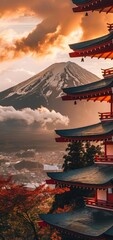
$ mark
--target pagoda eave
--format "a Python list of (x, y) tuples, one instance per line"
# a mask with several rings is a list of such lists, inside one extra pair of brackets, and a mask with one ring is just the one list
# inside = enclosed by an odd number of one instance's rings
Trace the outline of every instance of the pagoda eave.
[[(47, 223), (46, 221), (43, 221), (42, 226), (46, 227), (49, 226), (50, 226), (50, 227), (55, 229), (61, 233), (66, 235), (67, 236), (72, 237), (70, 238), (74, 237), (75, 238), (76, 237), (81, 239), (82, 237), (82, 240), (84, 236), (84, 240), (98, 240), (96, 239), (100, 240), (104, 240), (106, 239), (101, 236), (97, 237), (99, 238), (95, 237), (92, 237), (88, 238), (90, 237), (82, 234), (79, 234), (76, 232), (65, 229), (55, 225), (51, 223)], [(39, 217), (42, 219), (42, 215), (40, 213)]]
[(56, 182), (56, 184), (60, 185), (61, 184), (63, 188), (64, 187), (66, 186), (67, 187), (72, 186), (80, 188), (99, 189), (104, 189), (113, 188), (113, 165), (111, 166), (104, 164), (103, 165), (93, 164), (93, 165), (86, 167), (78, 169), (71, 170), (66, 172), (48, 172), (47, 174), (49, 178)]
[(108, 88), (104, 89), (103, 89), (99, 91), (100, 90), (96, 91), (90, 91), (83, 93), (77, 93), (69, 94), (62, 96), (62, 100), (64, 101), (75, 100), (85, 100), (90, 101), (88, 100), (97, 101), (104, 102), (102, 101), (110, 102), (111, 98), (112, 90), (111, 88), (106, 89)]
[[(71, 212), (56, 214), (41, 214), (39, 215), (41, 219), (49, 225), (63, 233), (73, 237), (75, 236), (81, 238), (92, 240), (95, 240), (100, 239), (104, 240), (106, 239), (105, 236), (107, 232), (113, 225), (113, 216), (111, 212), (106, 210), (100, 211), (102, 210), (92, 208), (90, 207), (85, 207), (87, 208), (82, 208), (75, 211)], [(99, 224), (99, 228), (98, 226)]]
[(91, 100), (95, 102), (95, 101), (99, 101), (101, 102), (105, 101), (110, 103), (112, 99), (113, 87), (113, 69), (111, 68), (109, 69), (107, 69), (103, 70), (102, 68), (102, 73), (104, 77), (105, 78), (97, 81), (98, 82), (93, 82), (85, 85), (73, 87), (65, 88), (63, 88), (64, 96), (62, 96), (62, 100), (82, 100), (87, 100), (87, 101)]
[(113, 12), (113, 6), (107, 7), (102, 7), (104, 8), (100, 7), (92, 7), (85, 6), (81, 7), (76, 7), (72, 8), (73, 12), (76, 13), (81, 12), (94, 11), (98, 11), (99, 13), (104, 12), (106, 12), (106, 14), (111, 13)]
[(99, 59), (100, 58), (102, 58), (107, 59), (107, 58), (112, 60), (113, 58), (113, 45), (111, 49), (106, 49), (106, 51), (101, 52), (103, 51), (94, 50), (90, 50), (86, 52), (87, 51), (79, 51), (81, 52), (77, 51), (76, 51), (69, 53), (69, 55), (71, 58), (78, 57), (89, 57), (93, 58), (95, 57)]
[(109, 135), (105, 136), (107, 135), (104, 136), (94, 136), (84, 137), (86, 136), (82, 137), (59, 137), (55, 138), (55, 141), (58, 142), (79, 142), (90, 141), (94, 141), (99, 142), (97, 141), (111, 140), (113, 135), (113, 134)]
[(54, 184), (58, 185), (62, 185), (62, 187), (70, 187), (72, 186), (76, 188), (85, 189), (89, 189), (93, 190), (96, 189), (94, 190), (99, 189), (105, 189), (112, 188), (113, 186), (113, 184), (109, 182), (105, 184), (92, 184), (82, 183), (74, 182), (66, 181), (62, 181), (57, 179), (57, 180), (51, 178), (51, 179), (54, 183)]
[(98, 0), (96, 1), (95, 0), (89, 1), (87, 3), (87, 1), (82, 3), (82, 5), (80, 2), (80, 5), (77, 1), (77, 5), (76, 3), (76, 0), (75, 3), (73, 2), (76, 5), (78, 6), (73, 8), (73, 12), (78, 12), (93, 11), (97, 11), (101, 12), (103, 11), (107, 13), (112, 12), (113, 4), (112, 0), (106, 1), (108, 0), (100, 0), (102, 1)]
[[(66, 235), (67, 236), (72, 237), (70, 238), (74, 237), (75, 239), (75, 237), (81, 239), (85, 238), (83, 239), (85, 240), (98, 240), (96, 239), (101, 240), (106, 240), (104, 236), (92, 237), (90, 235), (90, 237), (86, 235), (82, 234), (69, 230), (66, 229), (55, 225), (51, 223), (47, 223), (46, 221), (43, 221), (43, 225), (45, 226), (49, 225), (47, 226), (51, 226), (50, 227), (55, 229), (61, 233)], [(40, 213), (39, 217), (42, 219), (42, 215)]]

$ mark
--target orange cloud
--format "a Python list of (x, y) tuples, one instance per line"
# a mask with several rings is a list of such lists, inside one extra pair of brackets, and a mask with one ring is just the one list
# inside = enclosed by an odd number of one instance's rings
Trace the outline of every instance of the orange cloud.
[[(0, 49), (0, 59), (1, 61), (15, 58), (24, 56), (26, 54), (38, 55), (39, 56), (48, 54), (52, 51), (52, 47), (62, 47), (62, 43), (63, 39), (78, 29), (78, 27), (81, 27), (83, 32), (83, 39), (91, 38), (107, 33), (106, 22), (110, 22), (111, 18), (111, 14), (107, 15), (104, 13), (100, 14), (98, 13), (91, 13), (89, 17), (85, 17), (84, 14), (79, 13), (75, 15), (72, 11), (72, 7), (73, 5), (71, 0), (61, 0), (63, 1), (53, 0), (23, 0), (17, 1), (11, 0), (9, 1), (3, 1), (0, 5), (0, 9), (1, 17), (6, 17), (10, 15), (19, 14), (21, 15), (24, 10), (25, 14), (34, 14), (37, 18), (41, 18), (42, 22), (36, 26), (36, 28), (25, 37), (14, 39), (12, 46), (4, 43), (4, 48)], [(1, 40), (2, 42), (2, 35)]]

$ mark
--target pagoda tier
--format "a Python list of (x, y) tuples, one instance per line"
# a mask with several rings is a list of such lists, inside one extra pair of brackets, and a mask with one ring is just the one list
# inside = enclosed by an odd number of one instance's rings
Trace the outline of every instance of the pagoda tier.
[(84, 85), (76, 87), (64, 88), (63, 91), (66, 95), (61, 98), (64, 100), (82, 100), (86, 99), (88, 101), (90, 100), (103, 102), (104, 101), (111, 103), (112, 99), (113, 83), (113, 73), (112, 71), (112, 76), (110, 75), (106, 75), (105, 78), (96, 82), (91, 83)]
[(100, 12), (107, 12), (105, 13), (113, 12), (113, 1), (111, 0), (95, 0), (97, 1), (93, 0), (72, 0), (73, 3), (76, 4), (77, 7), (73, 8), (73, 11), (76, 12), (81, 12), (94, 11), (96, 10)]
[(104, 121), (106, 122), (101, 122), (97, 124), (92, 125), (84, 127), (71, 129), (57, 130), (56, 129), (56, 134), (60, 136), (61, 137), (56, 138), (56, 141), (59, 142), (70, 142), (87, 141), (99, 141), (108, 140), (112, 140), (113, 136), (113, 121)]
[(111, 24), (109, 28), (110, 29), (110, 33), (109, 34), (102, 37), (97, 38), (95, 39), (82, 42), (74, 44), (69, 45), (73, 52), (69, 54), (71, 58), (72, 57), (88, 57), (86, 56), (92, 57), (103, 58), (107, 59), (108, 58), (113, 59), (113, 33), (112, 29), (113, 27)]
[(57, 184), (61, 184), (64, 186), (72, 186), (84, 188), (97, 189), (103, 189), (113, 188), (113, 166), (105, 164), (106, 165), (97, 164), (95, 164), (91, 166), (78, 169), (72, 170), (65, 172), (51, 172), (47, 173), (50, 178)]
[[(109, 239), (109, 240), (113, 238), (113, 213), (109, 211), (105, 210), (96, 209), (87, 207), (79, 209), (75, 211), (66, 213), (56, 214), (41, 214), (40, 217), (43, 221), (50, 225), (54, 227), (63, 233), (67, 235), (67, 233), (69, 237), (79, 237), (82, 239), (87, 239), (92, 240), (103, 239), (101, 240)], [(108, 236), (109, 238), (106, 237)]]

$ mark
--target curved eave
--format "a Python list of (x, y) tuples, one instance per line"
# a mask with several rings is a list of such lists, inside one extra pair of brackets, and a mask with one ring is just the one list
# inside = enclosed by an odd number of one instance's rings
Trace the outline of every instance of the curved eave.
[(113, 225), (113, 215), (111, 212), (104, 210), (102, 211), (98, 209), (94, 209), (86, 207), (87, 208), (78, 209), (75, 211), (66, 213), (56, 214), (41, 214), (40, 217), (43, 221), (50, 225), (55, 227), (56, 228), (64, 230), (66, 233), (66, 231), (71, 232), (76, 235), (77, 234), (81, 235), (82, 236), (89, 236), (91, 240), (92, 239), (98, 239), (94, 237), (96, 237), (103, 236)]
[(93, 1), (91, 0), (72, 0), (73, 4), (76, 4), (77, 6), (84, 5), (84, 4), (91, 3)]
[(82, 100), (87, 99), (87, 101), (91, 100), (95, 101), (99, 101), (101, 102), (103, 101), (110, 102), (111, 98), (112, 91), (113, 85), (113, 75), (112, 77), (106, 78), (102, 80), (92, 83), (81, 86), (75, 87), (65, 88), (64, 87), (63, 92), (67, 94), (62, 97), (63, 100)]
[(103, 136), (105, 135), (99, 136), (100, 135), (89, 137), (59, 137), (55, 138), (56, 142), (79, 142), (92, 141), (99, 142), (97, 141), (111, 140), (113, 135), (113, 131), (112, 134), (107, 135)]
[(103, 50), (102, 49), (98, 50), (98, 48), (94, 50), (89, 51), (91, 50), (86, 51), (88, 52), (84, 51), (80, 51), (76, 52), (77, 51), (69, 53), (69, 55), (71, 58), (76, 57), (88, 57), (101, 59), (99, 58), (107, 59), (111, 59), (112, 61), (113, 57), (113, 47), (112, 45), (111, 49), (106, 49), (103, 53)]
[(102, 1), (98, 0), (97, 1), (93, 0), (88, 0), (90, 1), (86, 0), (87, 1), (83, 0), (80, 1), (76, 0), (72, 0), (73, 3), (76, 4), (77, 7), (74, 7), (73, 10), (75, 12), (93, 11), (95, 11), (95, 10), (100, 12), (104, 12), (103, 11), (107, 13), (112, 12), (113, 8), (113, 4), (112, 0), (100, 0)]
[(113, 181), (112, 183), (113, 177), (113, 166), (104, 165), (100, 165), (94, 164), (93, 166), (78, 169), (72, 170), (65, 172), (49, 172), (47, 173), (48, 177), (55, 181), (56, 183), (65, 185), (66, 186), (73, 186), (85, 188), (96, 188), (94, 189), (102, 188), (106, 188), (113, 187)]
[(109, 122), (100, 123), (84, 127), (80, 128), (71, 129), (55, 130), (56, 134), (60, 136), (60, 138), (56, 138), (56, 141), (59, 142), (66, 142), (75, 141), (73, 142), (80, 141), (99, 141), (107, 139), (111, 139), (113, 135), (113, 121), (109, 121)]
[(79, 95), (75, 94), (76, 95), (69, 94), (62, 96), (62, 100), (66, 101), (69, 100), (85, 100), (90, 101), (90, 100), (95, 102), (98, 101), (102, 102), (104, 101), (110, 103), (111, 101), (111, 91), (109, 90), (107, 91), (102, 92), (104, 93), (99, 93), (99, 94), (96, 92), (91, 93), (93, 94), (89, 93), (83, 94), (77, 94)]
[(92, 57), (103, 58), (107, 59), (108, 58), (112, 59), (113, 57), (113, 32), (111, 32), (111, 33), (102, 37), (94, 39), (95, 40), (90, 40), (74, 44), (69, 45), (73, 52), (69, 53), (70, 57), (88, 57), (86, 56)]
[(100, 8), (97, 6), (92, 7), (91, 5), (89, 6), (84, 6), (74, 7), (73, 10), (74, 13), (82, 12), (93, 11), (97, 11), (101, 13), (101, 12), (112, 13), (113, 13), (113, 6), (106, 7), (106, 5), (104, 8), (100, 7)]
[(86, 49), (86, 50), (93, 47), (99, 47), (107, 44), (111, 42), (112, 43), (113, 36), (113, 32), (110, 33), (104, 36), (96, 38), (96, 39), (89, 40), (78, 43), (68, 45), (70, 46), (70, 47), (73, 51)]

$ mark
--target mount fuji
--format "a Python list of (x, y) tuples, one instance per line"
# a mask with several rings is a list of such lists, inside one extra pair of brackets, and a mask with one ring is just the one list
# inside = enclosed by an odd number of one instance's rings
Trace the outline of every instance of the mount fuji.
[[(5, 106), (12, 106), (17, 109), (20, 109), (28, 107), (35, 109), (42, 106), (52, 109), (60, 110), (60, 108), (63, 104), (60, 97), (63, 95), (62, 88), (66, 87), (75, 86), (86, 84), (95, 81), (97, 81), (99, 78), (95, 75), (89, 72), (76, 64), (72, 62), (63, 62), (59, 63), (56, 63), (50, 66), (43, 71), (34, 76), (27, 80), (19, 84), (4, 91), (0, 92), (0, 105)], [(59, 104), (60, 101), (60, 106)]]

